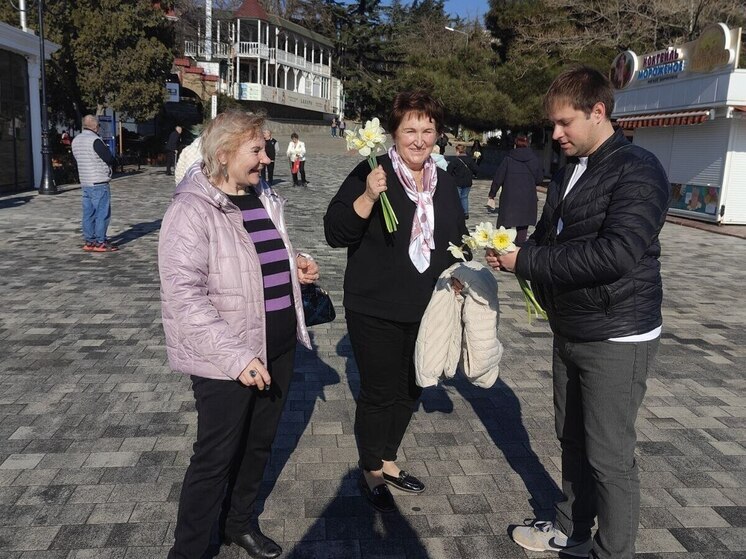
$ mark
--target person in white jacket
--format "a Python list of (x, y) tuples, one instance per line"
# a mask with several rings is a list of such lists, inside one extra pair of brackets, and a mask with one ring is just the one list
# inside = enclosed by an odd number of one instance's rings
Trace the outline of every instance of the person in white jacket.
[[(308, 185), (305, 172), (306, 150), (304, 142), (300, 141), (297, 133), (291, 133), (291, 139), (286, 152), (291, 168), (291, 172), (293, 179), (293, 186), (300, 186), (307, 187)], [(299, 165), (298, 169), (294, 169), (294, 165), (297, 161)], [(300, 180), (298, 180), (298, 176), (300, 173)]]

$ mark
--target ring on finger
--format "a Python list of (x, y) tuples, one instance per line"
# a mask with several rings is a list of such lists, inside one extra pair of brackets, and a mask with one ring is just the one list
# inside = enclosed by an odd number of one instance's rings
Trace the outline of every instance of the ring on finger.
[(252, 370), (249, 371), (249, 375), (253, 378), (257, 376), (257, 371), (252, 369)]

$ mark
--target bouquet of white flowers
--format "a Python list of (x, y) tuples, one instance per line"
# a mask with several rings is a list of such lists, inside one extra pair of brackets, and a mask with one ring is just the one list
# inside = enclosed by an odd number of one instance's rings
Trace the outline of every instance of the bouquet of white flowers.
[[(462, 235), (462, 245), (458, 246), (449, 242), (448, 250), (456, 258), (466, 261), (464, 248), (469, 247), (472, 251), (478, 248), (494, 251), (498, 254), (505, 254), (514, 252), (517, 248), (514, 242), (517, 233), (515, 228), (507, 229), (501, 226), (496, 230), (490, 222), (481, 222), (476, 226), (473, 235)], [(515, 274), (525, 298), (528, 317), (530, 323), (534, 315), (540, 318), (547, 319), (547, 315), (536, 299), (527, 281)]]
[[(364, 127), (355, 131), (345, 130), (345, 136), (348, 150), (354, 150), (367, 159), (372, 171), (377, 167), (376, 154), (385, 150), (385, 131), (380, 125), (379, 118), (374, 118), (366, 122)], [(387, 231), (390, 233), (397, 230), (398, 221), (386, 193), (382, 192), (380, 195), (382, 210)]]
[(480, 159), (482, 155), (481, 152), (477, 151), (474, 151), (472, 154), (472, 158), (476, 160)]

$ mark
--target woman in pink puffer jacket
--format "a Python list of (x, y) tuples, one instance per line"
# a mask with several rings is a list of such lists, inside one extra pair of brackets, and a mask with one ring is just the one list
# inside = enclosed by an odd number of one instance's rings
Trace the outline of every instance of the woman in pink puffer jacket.
[(198, 417), (197, 438), (181, 491), (175, 539), (168, 559), (201, 558), (209, 544), (211, 531), (226, 500), (225, 542), (240, 545), (254, 558), (270, 558), (280, 556), (282, 549), (259, 530), (252, 511), (293, 373), (296, 340), (311, 348), (304, 321), (300, 285), (318, 279), (318, 266), (309, 256), (295, 253), (288, 238), (283, 215), (284, 202), (260, 177), (261, 169), (270, 161), (265, 153), (261, 117), (237, 111), (221, 114), (206, 127), (201, 140), (202, 160), (190, 167), (164, 217), (159, 242), (162, 311), (169, 363), (174, 371), (191, 375)]

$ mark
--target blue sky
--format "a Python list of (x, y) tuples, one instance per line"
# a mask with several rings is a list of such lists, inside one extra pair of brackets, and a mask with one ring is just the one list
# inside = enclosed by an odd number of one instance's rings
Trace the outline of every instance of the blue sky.
[[(446, 0), (445, 3), (446, 13), (453, 15), (457, 15), (466, 19), (478, 19), (482, 21), (483, 17), (489, 8), (489, 4), (488, 0)], [(384, 0), (383, 4), (388, 4), (387, 0)], [(412, 3), (405, 1), (405, 3)]]
[(479, 18), (481, 20), (489, 8), (488, 0), (446, 0), (445, 4), (446, 12), (452, 15), (457, 15), (469, 19)]

